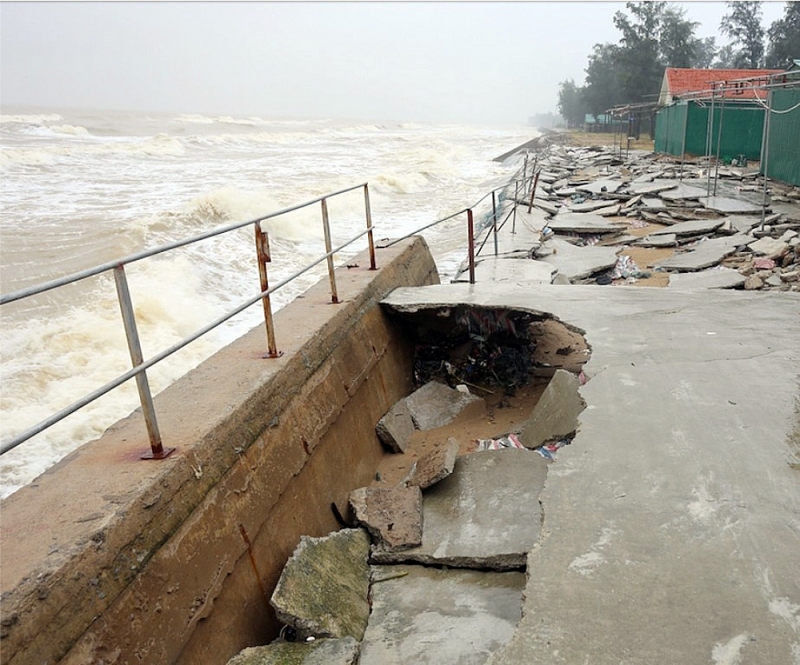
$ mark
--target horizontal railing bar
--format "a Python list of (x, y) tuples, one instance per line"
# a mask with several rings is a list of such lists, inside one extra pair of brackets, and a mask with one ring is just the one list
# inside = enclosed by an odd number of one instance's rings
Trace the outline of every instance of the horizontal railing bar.
[(459, 216), (474, 208), (482, 202), (494, 192), (501, 192), (512, 184), (519, 182), (526, 182), (531, 179), (528, 177), (524, 178), (517, 178), (509, 180), (506, 184), (487, 193), (476, 202), (473, 206), (464, 208), (456, 212), (416, 229), (408, 234), (392, 240), (386, 244), (383, 244), (382, 247), (387, 248), (421, 232)]
[(264, 297), (273, 293), (279, 289), (367, 234), (369, 230), (365, 230), (282, 281), (269, 289), (249, 299), (239, 306), (194, 333), (114, 379), (96, 390), (4, 443), (0, 447), (0, 456), (85, 406), (178, 351), (259, 301)]
[(346, 188), (257, 218), (217, 228), (190, 238), (176, 241), (158, 247), (143, 251), (118, 259), (35, 286), (9, 293), (0, 295), (0, 305), (6, 304), (35, 295), (112, 270), (120, 265), (125, 265), (210, 238), (301, 209), (317, 203), (324, 199), (329, 198), (353, 191), (364, 187), (366, 183), (361, 184)]

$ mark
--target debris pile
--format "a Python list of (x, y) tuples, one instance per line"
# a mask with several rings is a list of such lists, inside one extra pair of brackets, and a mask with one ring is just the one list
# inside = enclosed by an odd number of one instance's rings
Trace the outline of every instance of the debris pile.
[[(402, 480), (388, 486), (378, 477), (373, 485), (356, 489), (349, 494), (349, 527), (320, 538), (303, 537), (287, 564), (270, 601), (284, 627), (279, 638), (269, 645), (247, 648), (230, 661), (231, 665), (248, 665), (289, 662), (376, 665), (402, 658), (414, 663), (482, 662), (511, 638), (521, 615), (528, 554), (541, 536), (542, 508), (538, 499), (554, 452), (571, 440), (553, 438), (577, 429), (576, 408), (583, 408), (580, 398), (561, 394), (576, 391), (580, 381), (575, 375), (558, 369), (545, 392), (545, 409), (552, 399), (565, 399), (568, 405), (553, 417), (536, 408), (520, 431), (473, 442), (473, 452), (459, 456), (460, 444), (453, 436), (415, 460)], [(408, 440), (397, 440), (397, 433), (420, 427), (446, 432), (471, 404), (482, 399), (439, 383), (428, 383), (393, 406), (375, 429), (390, 451), (408, 458)]]
[[(623, 162), (611, 148), (572, 148), (554, 144), (538, 153), (539, 179), (533, 205), (546, 216), (540, 218), (541, 240), (532, 247), (528, 258), (555, 265), (560, 273), (553, 278), (553, 283), (617, 285), (632, 284), (710, 288), (733, 288), (800, 291), (800, 189), (768, 179), (766, 183), (755, 167), (717, 166), (706, 159), (681, 159), (650, 153), (633, 153)], [(529, 204), (528, 194), (517, 202)], [(696, 275), (688, 280), (684, 275), (688, 273)]]

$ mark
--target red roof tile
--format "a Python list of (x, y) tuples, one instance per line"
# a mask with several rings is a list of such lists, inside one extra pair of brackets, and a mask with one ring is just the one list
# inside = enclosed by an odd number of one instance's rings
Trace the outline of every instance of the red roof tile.
[[(665, 78), (667, 86), (666, 93), (674, 98), (684, 96), (690, 93), (707, 92), (710, 98), (713, 84), (723, 81), (727, 82), (756, 77), (765, 77), (771, 74), (780, 73), (785, 70), (747, 69), (702, 69), (680, 68), (665, 68)], [(739, 90), (730, 90), (725, 92), (725, 98), (751, 99), (757, 98), (766, 99), (766, 91), (753, 88), (752, 84), (744, 83)], [(693, 97), (701, 96), (693, 93)]]

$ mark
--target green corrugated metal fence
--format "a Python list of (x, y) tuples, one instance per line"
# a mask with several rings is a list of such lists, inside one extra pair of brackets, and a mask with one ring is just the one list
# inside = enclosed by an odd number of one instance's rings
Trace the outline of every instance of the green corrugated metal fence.
[[(741, 155), (750, 160), (760, 160), (763, 131), (764, 110), (761, 106), (725, 100), (724, 108), (719, 101), (715, 104), (713, 117), (711, 155), (716, 156), (721, 123), (721, 140), (720, 159), (727, 163)], [(707, 153), (708, 116), (711, 108), (710, 102), (683, 101), (665, 107), (658, 111), (656, 118), (655, 150), (679, 156), (682, 152), (699, 157)]]
[(773, 112), (770, 117), (769, 136), (769, 150), (766, 167), (768, 177), (785, 182), (800, 186), (800, 107), (794, 109), (788, 113), (780, 113), (800, 104), (800, 87), (792, 89), (776, 89), (772, 91), (772, 106)]

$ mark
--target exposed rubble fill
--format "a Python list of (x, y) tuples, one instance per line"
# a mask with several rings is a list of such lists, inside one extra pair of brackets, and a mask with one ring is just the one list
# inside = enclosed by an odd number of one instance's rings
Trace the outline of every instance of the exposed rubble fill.
[(581, 330), (557, 320), (547, 314), (505, 309), (487, 309), (464, 306), (427, 309), (399, 314), (400, 319), (414, 343), (414, 380), (418, 386), (435, 379), (452, 387), (465, 384), (480, 391), (499, 387), (509, 396), (536, 376), (550, 376), (561, 367), (577, 373), (590, 357), (590, 349)]

